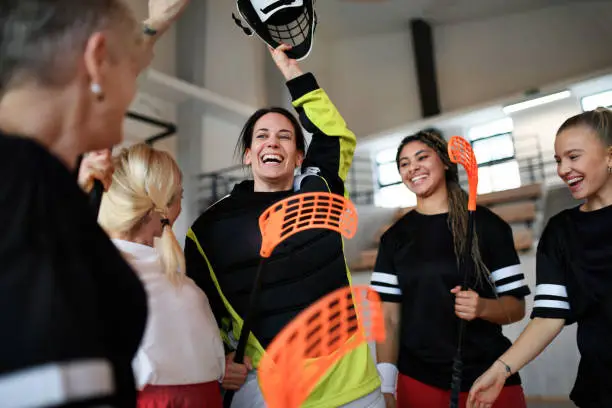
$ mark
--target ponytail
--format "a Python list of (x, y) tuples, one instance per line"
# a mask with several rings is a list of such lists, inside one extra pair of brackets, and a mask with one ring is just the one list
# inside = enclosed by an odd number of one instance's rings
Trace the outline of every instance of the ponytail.
[(172, 284), (177, 285), (181, 284), (185, 274), (185, 257), (167, 217), (162, 220), (162, 233), (160, 238), (156, 241), (155, 246), (160, 258), (165, 274)]

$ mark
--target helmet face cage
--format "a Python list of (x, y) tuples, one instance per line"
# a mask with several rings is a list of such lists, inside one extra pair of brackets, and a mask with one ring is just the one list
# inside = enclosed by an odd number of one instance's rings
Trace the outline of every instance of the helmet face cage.
[[(284, 43), (292, 46), (292, 49), (286, 52), (289, 57), (297, 60), (301, 60), (307, 57), (312, 49), (314, 32), (317, 23), (317, 19), (313, 4), (315, 0), (237, 0), (237, 7), (241, 16), (255, 33), (261, 39), (271, 47), (275, 48)], [(250, 31), (242, 27), (245, 32)]]

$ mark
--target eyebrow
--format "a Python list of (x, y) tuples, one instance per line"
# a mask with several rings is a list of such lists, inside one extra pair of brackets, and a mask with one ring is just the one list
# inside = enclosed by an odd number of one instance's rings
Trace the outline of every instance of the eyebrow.
[[(413, 155), (415, 156), (419, 156), (420, 154), (427, 153), (427, 151), (426, 149), (422, 149), (418, 151)], [(401, 156), (398, 161), (407, 160), (409, 160), (409, 157), (405, 156)]]
[[(291, 130), (287, 129), (280, 129), (279, 132), (283, 132), (294, 133)], [(269, 131), (269, 129), (267, 128), (259, 128), (255, 129), (255, 131)]]

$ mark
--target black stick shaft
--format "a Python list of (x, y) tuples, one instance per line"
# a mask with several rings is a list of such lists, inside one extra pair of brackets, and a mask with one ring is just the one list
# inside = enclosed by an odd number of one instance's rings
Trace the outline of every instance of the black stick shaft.
[[(457, 351), (453, 361), (451, 387), (450, 408), (458, 408), (459, 404), (459, 397), (461, 386), (461, 379), (463, 366), (462, 357), (462, 345), (466, 322), (464, 319), (460, 319), (459, 325), (458, 344)], [(474, 266), (473, 260), (471, 254), (472, 243), (473, 239), (474, 221), (474, 211), (468, 211), (468, 228), (467, 233), (466, 244), (460, 265), (464, 268), (464, 278), (462, 286), (462, 290), (468, 290), (468, 281)]]
[[(263, 259), (259, 264), (256, 274), (254, 283), (251, 292), (249, 304), (243, 324), (234, 358), (234, 363), (242, 364), (244, 361), (245, 352), (254, 318), (255, 319), (258, 300), (261, 287), (262, 276), (261, 274), (264, 262)], [(224, 396), (224, 408), (230, 408), (234, 394), (234, 390), (227, 390)]]
[(94, 183), (93, 187), (89, 195), (90, 203), (97, 217), (99, 213), (102, 198), (103, 192), (104, 194), (104, 189), (103, 185), (101, 181), (96, 179)]

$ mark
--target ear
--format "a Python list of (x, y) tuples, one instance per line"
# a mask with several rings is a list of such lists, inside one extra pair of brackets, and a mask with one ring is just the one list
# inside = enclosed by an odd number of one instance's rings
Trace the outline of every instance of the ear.
[(108, 68), (110, 55), (109, 54), (108, 41), (105, 35), (99, 31), (90, 36), (85, 46), (84, 59), (85, 68), (92, 84), (99, 84), (104, 90), (104, 81)]
[(609, 146), (607, 149), (607, 157), (608, 167), (612, 167), (612, 146)]
[(245, 151), (244, 155), (243, 160), (244, 165), (249, 166), (252, 164), (251, 155), (251, 149), (249, 148), (248, 147)]
[(300, 152), (297, 153), (296, 164), (296, 168), (301, 166), (303, 162), (304, 157), (304, 153)]

